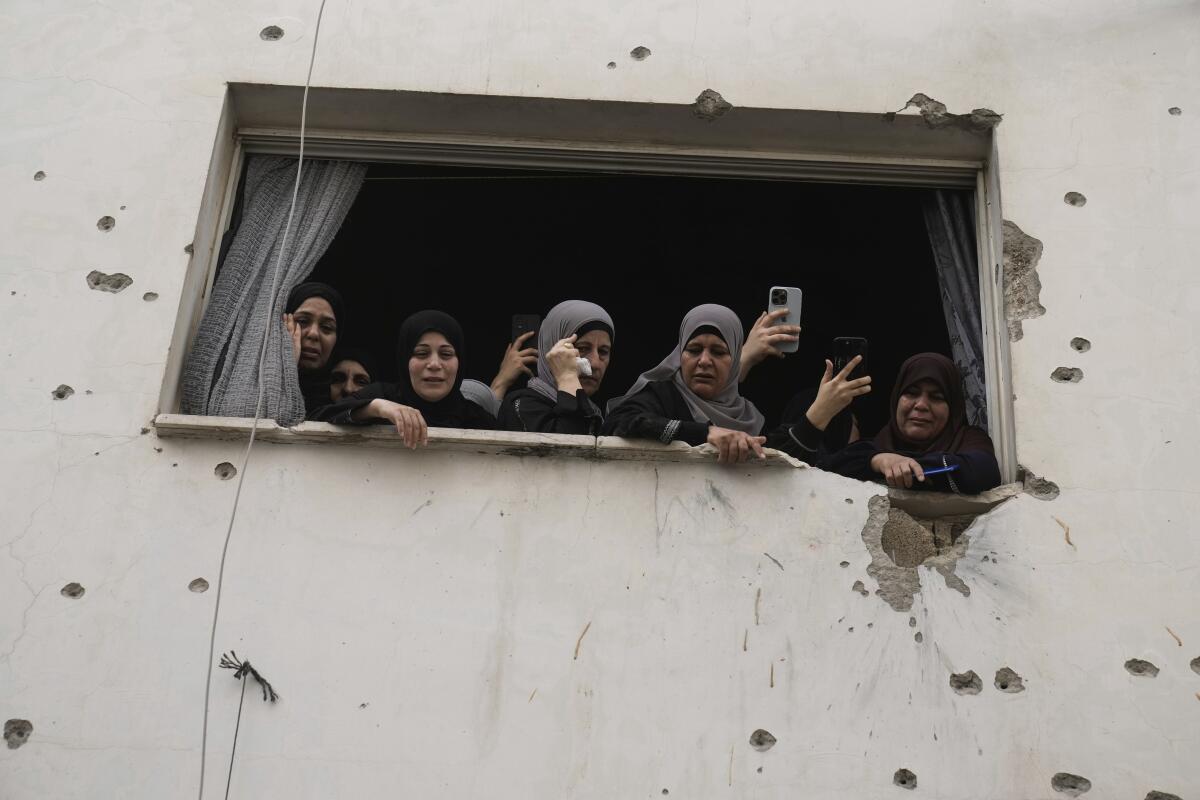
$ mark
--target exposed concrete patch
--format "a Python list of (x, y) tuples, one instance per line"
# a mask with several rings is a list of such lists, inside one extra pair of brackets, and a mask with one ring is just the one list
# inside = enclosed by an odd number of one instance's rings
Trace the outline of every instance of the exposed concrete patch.
[(1063, 383), (1079, 383), (1084, 377), (1082, 369), (1075, 367), (1057, 367), (1051, 374), (1051, 379), (1056, 382)]
[(132, 278), (126, 274), (120, 273), (107, 274), (97, 270), (93, 270), (85, 277), (89, 289), (112, 293), (119, 293), (133, 283)]
[(214, 468), (214, 475), (221, 480), (229, 480), (237, 474), (237, 469), (229, 462), (222, 462)]
[(1003, 692), (1010, 693), (1019, 693), (1025, 690), (1023, 679), (1018, 673), (1007, 667), (1003, 667), (996, 672), (994, 683), (995, 687)]
[(1081, 193), (1072, 191), (1066, 193), (1064, 196), (1064, 202), (1067, 204), (1077, 208), (1085, 206), (1087, 202), (1087, 198)]
[(270, 25), (265, 27), (261, 30), (259, 35), (261, 40), (272, 42), (282, 39), (285, 33), (281, 27), (274, 25)]
[(963, 673), (951, 674), (949, 678), (949, 684), (956, 693), (962, 695), (977, 695), (981, 693), (982, 689), (982, 682), (978, 675), (972, 670)]
[(1124, 665), (1125, 669), (1132, 675), (1142, 677), (1148, 677), (1153, 678), (1157, 676), (1160, 671), (1158, 667), (1152, 663), (1141, 659), (1128, 659)]
[(901, 768), (896, 771), (893, 778), (894, 785), (910, 790), (915, 790), (917, 786), (917, 778), (915, 774), (907, 769)]
[(638, 46), (630, 51), (630, 57), (634, 60), (639, 61), (643, 61), (652, 54), (650, 49), (643, 46)]
[(33, 727), (31, 721), (20, 719), (10, 719), (5, 722), (3, 735), (9, 749), (15, 750), (24, 745), (33, 731)]
[(65, 384), (61, 384), (53, 390), (51, 392), (53, 399), (58, 400), (64, 400), (74, 394), (74, 389), (70, 386)]
[(1023, 232), (1014, 222), (1004, 220), (1002, 226), (1005, 311), (1010, 341), (1019, 341), (1023, 336), (1022, 320), (1040, 317), (1047, 312), (1040, 302), (1041, 284), (1037, 269), (1043, 250), (1043, 242)]
[(903, 511), (892, 507), (886, 496), (874, 496), (868, 502), (869, 516), (861, 536), (872, 559), (866, 570), (878, 585), (877, 594), (896, 611), (907, 612), (911, 610), (915, 595), (920, 589), (919, 566), (934, 568), (945, 579), (947, 586), (969, 597), (970, 589), (955, 573), (958, 560), (965, 554), (970, 538), (962, 533), (954, 543), (943, 543), (944, 549), (939, 554), (934, 532)]
[(693, 105), (693, 114), (700, 119), (711, 122), (723, 116), (734, 107), (717, 92), (711, 89), (704, 89), (697, 97)]
[(80, 584), (76, 582), (71, 582), (62, 587), (60, 594), (65, 597), (72, 599), (80, 599), (85, 593), (85, 588)]
[(1172, 107), (1168, 109), (1168, 113), (1173, 116), (1180, 116), (1182, 113), (1182, 109), (1179, 107)]
[(32, 178), (36, 181), (43, 181), (46, 177), (46, 173), (41, 170), (37, 170)]
[(966, 114), (954, 114), (949, 112), (944, 104), (922, 93), (917, 93), (907, 102), (902, 111), (911, 108), (917, 108), (927, 125), (931, 128), (955, 127), (977, 133), (985, 133), (995, 128), (1002, 120), (1002, 115), (986, 108), (977, 108)]
[(1177, 795), (1155, 790), (1149, 792), (1146, 796), (1145, 800), (1183, 800)]
[(1082, 353), (1091, 350), (1091, 343), (1088, 339), (1080, 337), (1076, 337), (1071, 340), (1070, 345), (1074, 351)]
[(111, 216), (103, 216), (97, 221), (96, 226), (100, 231), (105, 232), (111, 231), (115, 226), (115, 219)]
[(861, 580), (859, 580), (854, 582), (852, 586), (852, 591), (856, 592), (860, 594), (864, 597), (869, 596), (869, 593), (864, 584)]
[(1019, 469), (1025, 493), (1039, 500), (1050, 501), (1056, 499), (1060, 493), (1058, 485), (1052, 481), (1038, 476), (1026, 467), (1019, 465)]
[(757, 751), (764, 752), (771, 749), (777, 742), (777, 738), (764, 729), (757, 729), (751, 735), (749, 741), (750, 745)]
[(154, 292), (147, 292), (143, 294), (142, 299), (147, 302), (152, 302), (158, 299), (159, 297), (158, 293)]
[(202, 593), (208, 590), (210, 585), (206, 579), (201, 577), (193, 580), (188, 584), (188, 589), (195, 593)]
[(1091, 782), (1086, 778), (1068, 773), (1056, 773), (1051, 780), (1051, 785), (1054, 790), (1065, 794), (1071, 797), (1076, 797), (1085, 793), (1092, 788)]

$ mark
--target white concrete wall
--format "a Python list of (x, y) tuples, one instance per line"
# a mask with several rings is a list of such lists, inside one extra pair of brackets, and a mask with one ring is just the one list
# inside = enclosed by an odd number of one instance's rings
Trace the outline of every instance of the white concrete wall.
[[(1090, 778), (1093, 798), (1200, 793), (1200, 677), (1188, 665), (1200, 652), (1196, 409), (1200, 154), (1200, 15), (1194, 2), (813, 3), (406, 3), (330, 0), (314, 80), (318, 85), (686, 103), (711, 86), (736, 105), (883, 112), (924, 91), (958, 113), (981, 105), (999, 111), (1004, 217), (1042, 241), (1043, 317), (1027, 321), (1013, 352), (1020, 461), (1062, 487), (1057, 501), (1019, 497), (977, 524), (956, 573), (972, 591), (964, 597), (927, 569), (911, 615), (849, 590), (870, 561), (861, 536), (876, 488), (811, 471), (728, 472), (709, 466), (602, 463), (265, 445), (254, 454), (231, 556), (218, 646), (252, 658), (285, 696), (272, 708), (247, 695), (232, 796), (662, 796), (897, 797), (893, 771), (911, 768), (925, 797), (1058, 797), (1050, 777), (1062, 771)], [(304, 78), (317, 3), (40, 3), (8, 1), (0, 12), (0, 571), (0, 718), (30, 720), (34, 731), (21, 748), (0, 748), (2, 797), (194, 797), (212, 592), (189, 593), (189, 580), (214, 577), (234, 484), (213, 477), (216, 463), (237, 460), (238, 444), (167, 440), (143, 433), (154, 412), (226, 81), (296, 84)], [(214, 682), (209, 797), (221, 797), (239, 685), (220, 672)], [(131, 274), (133, 286), (117, 295), (87, 289), (90, 270)], [(981, 695), (954, 694), (947, 676), (972, 668), (983, 678)], [(1024, 694), (997, 692), (991, 676), (1007, 665), (1027, 679)], [(1131, 677), (1122, 666), (1131, 657), (1154, 662), (1158, 677)], [(1084, 381), (1059, 385), (1048, 377), (1056, 366), (1081, 367)], [(758, 727), (779, 741), (760, 755), (746, 741)], [(268, 23), (288, 31), (281, 43), (258, 38)], [(1088, 196), (1081, 209), (1062, 202), (1068, 190)], [(59, 594), (69, 581), (86, 588), (78, 600)], [(1084, 355), (1067, 346), (1078, 335), (1094, 344)], [(638, 44), (653, 50), (641, 63), (626, 55)], [(76, 390), (65, 400), (50, 397), (60, 383)]]

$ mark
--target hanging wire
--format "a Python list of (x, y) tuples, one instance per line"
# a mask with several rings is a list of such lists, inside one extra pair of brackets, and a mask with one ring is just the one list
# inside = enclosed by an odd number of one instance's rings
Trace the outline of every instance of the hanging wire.
[[(262, 376), (270, 330), (276, 321), (275, 305), (286, 247), (293, 220), (302, 174), (304, 156), (307, 103), (321, 26), (326, 0), (321, 0), (316, 21), (310, 58), (304, 87), (301, 112), (299, 148), (296, 177), (286, 223), (281, 240), (272, 282), (262, 345), (260, 349), (257, 372), (257, 398), (255, 412), (247, 446), (243, 458), (219, 564), (207, 663), (202, 735), (200, 775), (198, 798), (203, 800), (208, 737), (209, 710), (215, 650), (215, 640), (219, 616), (227, 554), (236, 518), (250, 455), (255, 441), (258, 424), (261, 418), (265, 389)], [(232, 773), (232, 760), (231, 756), (230, 778)], [(241, 704), (238, 717), (240, 725)]]

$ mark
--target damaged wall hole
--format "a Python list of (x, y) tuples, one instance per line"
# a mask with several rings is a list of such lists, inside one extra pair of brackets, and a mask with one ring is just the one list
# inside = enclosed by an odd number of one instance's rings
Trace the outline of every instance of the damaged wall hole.
[(711, 89), (705, 89), (696, 98), (693, 105), (693, 114), (700, 119), (711, 122), (725, 115), (733, 106), (723, 98), (721, 94)]
[(1182, 113), (1182, 109), (1179, 107), (1172, 107), (1168, 109), (1168, 113), (1173, 116), (1180, 116)]
[(112, 293), (120, 293), (134, 282), (131, 277), (122, 273), (107, 274), (97, 270), (92, 270), (86, 277), (87, 286), (93, 290)]
[(617, 65), (615, 61), (611, 61), (607, 63), (607, 69), (611, 70), (616, 69)]
[(952, 673), (949, 678), (949, 684), (956, 693), (962, 695), (976, 695), (981, 693), (982, 689), (982, 682), (978, 675), (972, 670), (962, 673)]
[(198, 593), (202, 593), (208, 590), (210, 585), (206, 579), (200, 577), (193, 580), (188, 584), (188, 588), (191, 592)]
[(1056, 382), (1063, 383), (1080, 383), (1084, 377), (1082, 369), (1074, 367), (1057, 367), (1051, 374), (1051, 379)]
[[(917, 108), (927, 126), (934, 129), (946, 127), (955, 127), (976, 133), (985, 133), (995, 128), (1002, 120), (1002, 115), (986, 108), (977, 108), (966, 114), (956, 114), (948, 112), (946, 105), (922, 93), (915, 93), (900, 111), (904, 111), (910, 108)], [(894, 112), (884, 116), (890, 121), (898, 112)]]
[(65, 597), (72, 599), (80, 599), (85, 593), (85, 588), (80, 584), (76, 582), (71, 582), (62, 587), (60, 594)]
[(651, 50), (643, 46), (637, 46), (630, 51), (630, 57), (636, 61), (643, 61), (652, 54)]
[(158, 293), (154, 292), (147, 292), (143, 294), (142, 299), (147, 302), (152, 302), (158, 299), (159, 297)]
[(1053, 500), (1059, 496), (1060, 490), (1057, 484), (1047, 479), (1040, 477), (1024, 466), (1018, 465), (1018, 473), (1023, 485), (1023, 491), (1036, 499), (1046, 501)]
[(26, 719), (10, 719), (5, 722), (3, 736), (7, 743), (8, 748), (14, 750), (19, 748), (26, 743), (33, 730), (32, 723)]
[(1071, 340), (1070, 345), (1073, 350), (1080, 353), (1087, 352), (1091, 349), (1091, 343), (1088, 339), (1080, 337), (1076, 337)]
[(115, 219), (111, 216), (103, 216), (97, 221), (96, 226), (100, 231), (105, 232), (111, 231), (115, 226)]
[(278, 41), (283, 38), (285, 32), (282, 28), (276, 25), (270, 25), (263, 28), (259, 33), (260, 39), (270, 42)]
[(1051, 786), (1055, 791), (1063, 793), (1071, 797), (1076, 797), (1089, 791), (1092, 787), (1091, 782), (1086, 778), (1073, 774), (1060, 772), (1054, 775), (1051, 780)]
[(46, 174), (43, 170), (39, 170), (34, 174), (33, 179), (36, 181), (41, 181), (46, 178)]
[(915, 774), (908, 769), (902, 768), (894, 772), (893, 781), (894, 785), (910, 790), (915, 790), (917, 787), (917, 778)]
[(1190, 662), (1190, 666), (1192, 670), (1198, 674), (1200, 674), (1200, 657), (1196, 657)]
[(1159, 672), (1159, 668), (1151, 662), (1139, 659), (1130, 659), (1125, 662), (1124, 667), (1131, 675), (1142, 677), (1148, 677), (1153, 678), (1157, 676)]
[(1153, 790), (1146, 795), (1145, 800), (1182, 800), (1179, 796), (1174, 794)]
[(229, 462), (220, 462), (214, 469), (215, 476), (224, 481), (229, 480), (237, 474), (237, 469)]
[(995, 687), (1003, 692), (1010, 693), (1019, 693), (1024, 691), (1023, 679), (1018, 673), (1007, 667), (1003, 667), (996, 672), (994, 683)]
[(61, 384), (50, 392), (54, 400), (64, 400), (74, 394), (74, 389), (70, 386), (65, 384)]
[(770, 750), (777, 742), (777, 738), (764, 729), (757, 729), (750, 735), (749, 742), (751, 747), (757, 751), (764, 752)]
[(1075, 207), (1083, 207), (1087, 202), (1087, 198), (1082, 193), (1071, 191), (1064, 194), (1064, 202), (1069, 205)]
[(1019, 341), (1023, 336), (1022, 320), (1040, 317), (1047, 312), (1040, 302), (1041, 284), (1037, 269), (1043, 250), (1043, 242), (1023, 232), (1014, 222), (1004, 220), (1002, 224), (1004, 297), (1006, 318), (1010, 341)]
[(866, 597), (870, 595), (864, 584), (861, 580), (859, 580), (854, 582), (852, 586), (852, 591), (859, 593), (861, 596)]

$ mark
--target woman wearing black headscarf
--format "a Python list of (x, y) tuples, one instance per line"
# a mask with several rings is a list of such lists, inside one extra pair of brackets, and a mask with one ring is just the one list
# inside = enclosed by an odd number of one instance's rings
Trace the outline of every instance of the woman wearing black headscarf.
[(351, 397), (320, 410), (317, 419), (338, 424), (365, 423), (394, 424), (407, 446), (414, 448), (428, 443), (428, 427), (440, 427), (474, 429), (495, 429), (496, 423), (491, 414), (466, 398), (460, 391), (463, 375), (460, 365), (464, 352), (463, 332), (457, 321), (442, 311), (426, 310), (412, 315), (402, 323), (398, 339), (397, 360), (399, 379), (394, 383), (373, 383)]
[(336, 402), (349, 397), (369, 385), (380, 375), (374, 355), (363, 348), (338, 345), (329, 360), (329, 385), (331, 401)]
[(609, 415), (601, 431), (606, 435), (654, 439), (665, 443), (677, 440), (693, 445), (708, 443), (717, 448), (719, 463), (743, 462), (752, 456), (764, 458), (762, 429), (765, 419), (754, 405), (739, 394), (740, 357), (744, 339), (742, 324), (733, 311), (721, 305), (705, 304), (692, 309), (682, 320), (677, 347), (656, 367), (643, 373), (625, 396), (609, 401)]
[(284, 325), (290, 337), (308, 417), (331, 400), (329, 392), (329, 359), (338, 339), (338, 323), (344, 323), (344, 304), (340, 293), (329, 285), (318, 282), (306, 282), (295, 287), (289, 295), (285, 306)]
[[(896, 488), (917, 488), (973, 494), (999, 486), (1001, 480), (992, 442), (986, 432), (967, 423), (961, 374), (950, 359), (937, 353), (922, 353), (911, 357), (902, 365), (891, 395), (889, 423), (873, 439), (858, 442), (820, 464), (823, 468), (862, 480), (881, 480)], [(946, 467), (954, 470), (930, 476), (924, 471)]]
[(767, 446), (785, 452), (810, 464), (814, 464), (840, 451), (860, 438), (857, 421), (850, 406), (854, 398), (869, 393), (871, 380), (869, 376), (851, 379), (850, 375), (862, 360), (862, 356), (857, 356), (835, 375), (833, 361), (826, 360), (825, 370), (818, 388), (802, 391), (793, 397), (782, 414), (782, 423), (767, 436)]

